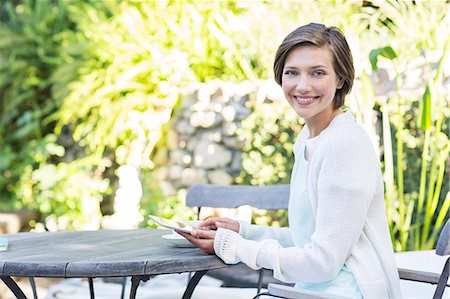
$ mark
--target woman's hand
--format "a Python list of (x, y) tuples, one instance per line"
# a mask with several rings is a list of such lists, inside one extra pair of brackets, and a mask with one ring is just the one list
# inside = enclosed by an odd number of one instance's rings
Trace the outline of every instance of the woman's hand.
[(214, 240), (216, 232), (214, 230), (194, 229), (191, 234), (185, 233), (180, 231), (176, 231), (176, 232), (184, 237), (195, 246), (199, 248), (204, 252), (208, 254), (214, 254)]
[(205, 220), (199, 223), (198, 228), (204, 230), (217, 230), (217, 228), (223, 228), (231, 230), (236, 232), (239, 233), (240, 225), (238, 221), (227, 218), (214, 217)]

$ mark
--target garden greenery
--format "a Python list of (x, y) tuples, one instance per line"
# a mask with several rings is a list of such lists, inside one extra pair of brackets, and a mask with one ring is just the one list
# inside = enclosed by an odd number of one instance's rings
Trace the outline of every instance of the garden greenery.
[[(386, 201), (392, 238), (396, 250), (431, 248), (450, 209), (448, 157), (450, 151), (448, 128), (449, 110), (446, 91), (441, 88), (448, 76), (443, 67), (448, 60), (449, 18), (447, 1), (320, 1), (312, 5), (303, 2), (167, 1), (65, 1), (7, 0), (0, 3), (0, 209), (34, 208), (42, 212), (42, 222), (52, 218), (59, 228), (82, 228), (86, 220), (85, 209), (93, 203), (101, 205), (103, 214), (110, 212), (104, 203), (114, 196), (117, 180), (115, 172), (121, 165), (132, 164), (141, 170), (141, 179), (144, 185), (143, 208), (146, 212), (181, 213), (182, 200), (178, 197), (165, 202), (156, 186), (150, 185), (156, 150), (169, 129), (171, 119), (190, 83), (217, 79), (234, 82), (270, 78), (274, 52), (284, 35), (299, 25), (314, 21), (340, 27), (347, 36), (356, 60), (357, 81), (347, 106), (365, 126), (378, 144), (385, 182)], [(243, 171), (236, 183), (263, 184), (288, 183), (293, 162), (292, 153), (293, 141), (302, 124), (281, 100), (253, 102), (253, 113), (244, 122), (241, 132), (248, 140), (243, 155)], [(378, 92), (373, 79), (383, 71), (388, 73), (387, 85), (393, 84), (394, 88), (383, 95)], [(259, 214), (255, 222), (286, 224), (285, 214)], [(424, 70), (417, 77), (417, 86), (408, 89), (409, 71)], [(381, 133), (375, 130), (377, 116), (382, 125)]]

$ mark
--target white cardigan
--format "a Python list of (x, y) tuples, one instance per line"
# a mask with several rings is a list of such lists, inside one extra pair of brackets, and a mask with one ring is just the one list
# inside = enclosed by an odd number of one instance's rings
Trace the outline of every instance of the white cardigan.
[(285, 282), (324, 282), (332, 279), (341, 271), (344, 261), (355, 277), (361, 292), (365, 298), (401, 298), (399, 279), (392, 248), (385, 211), (383, 185), (379, 162), (367, 135), (348, 111), (335, 118), (326, 129), (321, 132), (320, 139), (309, 160), (308, 167), (308, 192), (315, 219), (315, 230), (311, 238), (311, 243), (303, 248), (293, 247), (290, 228), (281, 229), (250, 225), (242, 222), (239, 234), (227, 229), (217, 229), (214, 245), (215, 252), (225, 263), (232, 264), (242, 262), (254, 269), (265, 268), (274, 270), (274, 277)]

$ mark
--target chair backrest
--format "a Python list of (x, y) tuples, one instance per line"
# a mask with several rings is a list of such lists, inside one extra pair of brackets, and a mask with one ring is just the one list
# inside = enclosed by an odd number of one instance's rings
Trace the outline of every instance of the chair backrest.
[(192, 207), (196, 206), (201, 207), (226, 208), (236, 208), (243, 205), (249, 205), (261, 209), (273, 210), (278, 209), (287, 209), (289, 200), (289, 185), (252, 186), (244, 185), (238, 185), (228, 186), (209, 184), (198, 184), (200, 185), (195, 185), (188, 189), (186, 197), (186, 205)]
[(440, 234), (438, 241), (436, 245), (436, 254), (442, 256), (446, 255), (450, 255), (450, 219), (448, 219)]

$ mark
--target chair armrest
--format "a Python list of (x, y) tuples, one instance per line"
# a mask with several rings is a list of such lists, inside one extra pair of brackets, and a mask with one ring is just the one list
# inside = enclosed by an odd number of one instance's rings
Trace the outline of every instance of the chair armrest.
[(301, 289), (284, 285), (276, 284), (268, 284), (268, 293), (271, 295), (282, 297), (290, 299), (349, 299), (348, 297), (344, 297), (333, 295), (329, 295), (309, 290)]
[[(410, 269), (398, 268), (400, 279), (413, 281), (427, 283), (433, 284), (437, 284), (439, 280), (440, 276), (440, 274), (439, 273), (435, 273)], [(450, 286), (448, 283), (445, 285)]]

